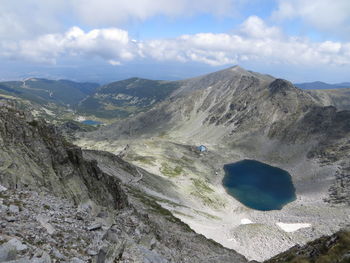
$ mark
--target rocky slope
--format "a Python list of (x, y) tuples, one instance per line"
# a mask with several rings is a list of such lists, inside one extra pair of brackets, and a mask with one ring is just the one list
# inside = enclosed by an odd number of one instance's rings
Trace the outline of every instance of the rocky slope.
[(306, 91), (309, 93), (321, 104), (325, 106), (329, 106), (331, 105), (336, 107), (337, 109), (342, 110), (350, 110), (350, 88), (338, 88), (340, 89), (319, 90), (314, 90)]
[[(29, 115), (10, 107), (1, 106), (0, 111), (0, 185), (0, 216), (1, 220), (0, 249), (0, 262), (19, 259), (15, 262), (206, 262), (248, 262), (243, 256), (195, 233), (186, 225), (173, 216), (169, 211), (161, 207), (154, 198), (140, 191), (137, 185), (145, 172), (115, 157), (114, 174), (108, 174), (106, 169), (102, 171), (95, 160), (86, 160), (80, 148), (65, 141), (55, 128), (33, 118)], [(125, 183), (122, 178), (132, 178)]]
[(271, 259), (266, 261), (266, 263), (274, 263), (283, 262), (287, 263), (292, 262), (301, 262), (306, 263), (317, 262), (331, 262), (346, 263), (350, 261), (350, 235), (349, 228), (338, 232), (330, 236), (325, 236), (311, 242), (302, 247), (300, 246), (296, 246), (285, 252)]
[[(172, 183), (165, 185), (162, 193), (171, 193), (161, 197), (176, 200), (177, 206), (171, 208), (172, 213), (200, 233), (219, 242), (225, 246), (236, 250), (250, 259), (264, 260), (297, 244), (301, 245), (320, 236), (332, 234), (349, 223), (349, 157), (350, 117), (348, 111), (340, 111), (333, 107), (326, 107), (306, 91), (300, 90), (287, 81), (248, 71), (236, 66), (232, 68), (195, 78), (178, 82), (180, 86), (164, 101), (156, 105), (149, 111), (83, 136), (77, 143), (86, 148), (104, 150), (114, 153), (121, 153), (125, 159)], [(238, 161), (244, 159), (255, 159), (286, 170), (291, 174), (296, 190), (297, 200), (289, 204), (279, 211), (262, 212), (249, 209), (228, 195), (223, 188), (221, 181), (224, 175), (222, 167), (227, 163)], [(210, 149), (208, 153), (200, 154), (194, 150), (202, 143)], [(109, 161), (102, 161), (102, 166), (109, 166)], [(163, 201), (164, 208), (169, 206)]]
[[(237, 66), (232, 68), (193, 79), (182, 81), (179, 88), (173, 93), (169, 99), (163, 102), (144, 114), (140, 114), (126, 122), (113, 125), (98, 133), (97, 140), (101, 133), (111, 138), (121, 138), (129, 136), (150, 135), (156, 135), (162, 132), (170, 132), (174, 130), (182, 138), (199, 136), (205, 138), (218, 141), (230, 135), (244, 133), (245, 129), (251, 132), (260, 131), (264, 135), (264, 130), (270, 127), (274, 121), (297, 117), (306, 111), (310, 107), (316, 104), (312, 96), (296, 88), (290, 83), (283, 80), (276, 80), (269, 76), (247, 71)], [(213, 139), (212, 135), (217, 131), (219, 127), (224, 127)]]

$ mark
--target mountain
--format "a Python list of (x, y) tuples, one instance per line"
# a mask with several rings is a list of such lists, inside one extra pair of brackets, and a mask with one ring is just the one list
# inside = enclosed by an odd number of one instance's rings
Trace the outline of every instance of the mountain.
[(124, 118), (137, 113), (148, 110), (155, 104), (163, 100), (173, 92), (178, 86), (176, 82), (159, 81), (135, 78), (119, 81), (108, 84), (97, 89), (93, 94), (81, 101), (78, 108), (79, 112), (86, 114), (94, 115), (101, 118)]
[[(134, 102), (140, 108), (123, 119), (89, 133), (73, 132), (82, 130), (73, 123), (58, 128), (17, 109), (15, 96), (5, 95), (0, 102), (0, 191), (1, 227), (0, 258), (31, 260), (35, 262), (39, 260), (111, 262), (246, 262), (250, 260), (265, 261), (275, 256), (282, 263), (284, 256), (278, 254), (299, 245), (290, 256), (306, 251), (305, 260), (313, 260), (313, 256), (307, 253), (315, 250), (321, 257), (323, 252), (318, 250), (318, 243), (330, 248), (327, 238), (349, 224), (350, 202), (350, 140), (350, 111), (341, 110), (320, 100), (313, 93), (297, 88), (289, 81), (235, 67), (194, 78), (173, 82), (169, 82), (129, 79), (107, 89), (102, 101), (108, 101), (108, 97), (119, 93), (126, 101), (120, 102), (120, 96), (111, 102), (127, 107)], [(283, 169), (290, 174), (297, 198), (279, 210), (259, 211), (247, 207), (228, 194), (223, 186), (224, 165), (250, 158)], [(68, 138), (76, 138), (75, 143), (84, 149), (67, 142), (60, 133), (69, 130)], [(198, 145), (205, 145), (208, 150), (203, 152), (198, 151)], [(155, 96), (142, 87), (154, 88)], [(248, 189), (253, 198), (256, 190)], [(318, 238), (313, 245), (308, 243)]]
[(73, 107), (77, 104), (83, 99), (94, 91), (99, 85), (94, 83), (80, 83), (67, 80), (51, 80), (34, 78), (30, 78), (23, 81), (18, 81), (0, 82), (0, 93), (6, 95), (17, 97), (31, 101), (39, 104), (44, 105), (51, 103), (61, 106), (68, 106)]
[(95, 90), (100, 85), (92, 83), (80, 83), (67, 80), (52, 80), (33, 78), (22, 81), (16, 81), (0, 82), (0, 101), (6, 101), (17, 108), (31, 113), (36, 118), (43, 118), (47, 121), (57, 124), (62, 124), (68, 121), (71, 122), (75, 122), (75, 125), (80, 125), (83, 129), (87, 128), (86, 125), (80, 124), (78, 121), (91, 118), (90, 116), (81, 117), (75, 110), (79, 102), (85, 98)]
[(350, 87), (350, 82), (344, 82), (336, 84), (338, 86), (346, 87)]
[(342, 88), (333, 89), (321, 90), (310, 90), (308, 91), (318, 102), (319, 103), (326, 106), (330, 105), (334, 106), (340, 110), (350, 110), (350, 88), (345, 88), (345, 86)]
[(313, 106), (317, 105), (313, 97), (307, 93), (298, 89), (288, 82), (283, 80), (276, 80), (269, 76), (247, 71), (238, 66), (203, 76), (178, 82), (179, 88), (164, 101), (156, 105), (150, 111), (138, 115), (125, 122), (117, 123), (98, 132), (102, 133), (110, 138), (117, 138), (143, 136), (152, 136), (164, 132), (170, 133), (175, 129), (177, 134), (181, 133), (180, 137), (192, 139), (193, 137), (200, 138), (204, 141), (222, 140), (233, 134), (243, 133), (248, 129), (249, 131), (258, 130), (262, 133), (266, 132), (261, 127), (269, 128), (276, 120), (280, 121), (293, 115), (300, 115)]
[(303, 89), (309, 90), (318, 89), (316, 90), (323, 89), (333, 89), (346, 88), (350, 88), (350, 83), (345, 83), (347, 82), (336, 84), (330, 84), (319, 81), (314, 81), (316, 82), (301, 83), (293, 84), (297, 87)]
[(350, 83), (345, 82), (336, 84), (330, 84), (318, 81), (315, 82), (295, 84), (296, 87), (306, 90), (310, 94), (316, 99), (319, 104), (326, 106), (334, 106), (340, 110), (350, 110)]
[[(76, 143), (85, 148), (109, 151), (161, 178), (169, 180), (172, 184), (163, 186), (161, 194), (177, 204), (170, 206), (162, 201), (162, 206), (171, 208), (172, 214), (180, 219), (196, 231), (242, 254), (250, 260), (263, 261), (298, 244), (304, 244), (323, 235), (330, 235), (348, 223), (350, 197), (349, 162), (350, 112), (337, 110), (334, 106), (325, 105), (309, 92), (298, 88), (288, 81), (257, 73), (236, 66), (224, 70), (195, 78), (177, 81), (178, 87), (164, 99), (148, 110), (90, 133), (81, 134)], [(297, 199), (280, 210), (270, 211), (266, 213), (247, 208), (227, 194), (222, 185), (224, 174), (223, 165), (244, 159), (254, 159), (284, 169), (290, 173), (296, 190)], [(208, 149), (207, 153), (198, 153), (195, 148), (200, 145), (205, 145)], [(99, 166), (109, 166), (104, 160), (99, 160)], [(302, 230), (288, 230), (300, 225)]]
[[(30, 114), (2, 104), (0, 110), (0, 142), (1, 146), (0, 157), (0, 217), (2, 230), (0, 236), (0, 260), (7, 263), (17, 259), (17, 262), (142, 262), (232, 262), (243, 263), (248, 262), (244, 257), (196, 233), (158, 204), (159, 196), (157, 199), (146, 192), (142, 192), (138, 182), (158, 182), (161, 188), (172, 183), (167, 180), (160, 179), (145, 171), (127, 163), (116, 156), (100, 152), (84, 152), (78, 147), (69, 143), (58, 133), (56, 128), (40, 120), (34, 120)], [(109, 160), (108, 166), (99, 167), (95, 158)], [(95, 156), (92, 160), (85, 156)], [(170, 204), (171, 200), (164, 200)]]

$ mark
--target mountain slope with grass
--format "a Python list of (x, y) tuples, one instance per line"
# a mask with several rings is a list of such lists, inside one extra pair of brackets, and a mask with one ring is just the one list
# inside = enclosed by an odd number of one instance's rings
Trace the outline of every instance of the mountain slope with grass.
[[(166, 185), (162, 191), (178, 205), (172, 206), (171, 212), (199, 233), (241, 253), (249, 259), (265, 260), (297, 244), (302, 245), (323, 235), (330, 235), (349, 223), (349, 185), (350, 150), (349, 146), (350, 128), (350, 113), (322, 103), (310, 93), (296, 87), (289, 81), (235, 67), (202, 76), (177, 82), (179, 87), (164, 100), (154, 105), (151, 109), (87, 134), (81, 134), (76, 143), (85, 148), (97, 150), (104, 150), (121, 156), (126, 160), (160, 177), (171, 181), (174, 185)], [(227, 194), (222, 184), (224, 174), (223, 165), (245, 159), (254, 159), (285, 170), (289, 172), (296, 190), (297, 199), (287, 205), (283, 209), (264, 212), (248, 208)], [(209, 152), (203, 153), (197, 151), (198, 145), (205, 145)], [(177, 193), (175, 200), (168, 193)], [(163, 207), (169, 207), (167, 203), (162, 203)], [(291, 231), (296, 226), (303, 227)], [(149, 191), (156, 196), (156, 192)]]
[(325, 106), (327, 106), (331, 105), (336, 107), (337, 109), (342, 110), (350, 110), (350, 88), (338, 88), (338, 89), (316, 90), (309, 90), (308, 92), (321, 104)]
[(44, 105), (52, 103), (60, 106), (73, 107), (77, 104), (83, 99), (92, 93), (100, 85), (93, 83), (80, 83), (67, 80), (51, 80), (35, 78), (31, 78), (21, 81), (16, 81), (0, 82), (0, 93), (6, 95), (17, 97), (31, 101), (39, 104)]
[(176, 82), (159, 81), (136, 78), (131, 78), (129, 79), (110, 83), (101, 87), (93, 94), (79, 103), (78, 111), (87, 114), (95, 115), (102, 118), (124, 118), (150, 109), (152, 106), (168, 97), (173, 91), (177, 89), (178, 85)]

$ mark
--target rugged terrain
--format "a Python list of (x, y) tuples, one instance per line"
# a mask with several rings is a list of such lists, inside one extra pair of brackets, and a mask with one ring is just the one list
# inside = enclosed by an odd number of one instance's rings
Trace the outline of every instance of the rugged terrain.
[(337, 109), (342, 110), (350, 110), (350, 88), (338, 88), (340, 89), (322, 90), (312, 90), (308, 91), (319, 103), (326, 106), (329, 105), (335, 106)]
[[(58, 128), (48, 125), (29, 114), (17, 110), (19, 100), (7, 97), (1, 105), (0, 120), (0, 166), (2, 238), (0, 251), (10, 252), (8, 260), (15, 257), (34, 261), (46, 260), (73, 262), (87, 261), (110, 262), (248, 262), (245, 258), (263, 261), (296, 245), (288, 257), (298, 254), (304, 244), (325, 235), (331, 235), (350, 224), (349, 212), (350, 166), (350, 111), (336, 109), (334, 102), (328, 103), (311, 93), (298, 89), (287, 81), (234, 67), (225, 70), (183, 81), (167, 82), (132, 79), (107, 85), (88, 98), (96, 98), (102, 110), (112, 110), (132, 105), (143, 110), (128, 111), (128, 118), (90, 133), (75, 123), (67, 123)], [(287, 170), (291, 174), (298, 199), (279, 210), (263, 212), (249, 209), (227, 194), (221, 183), (224, 174), (223, 165), (244, 159), (255, 159)], [(61, 137), (62, 132), (86, 150), (71, 144)], [(157, 96), (142, 91), (143, 85), (155, 89)], [(208, 147), (209, 152), (201, 153), (195, 147), (202, 144)], [(281, 255), (274, 262), (283, 262), (285, 256)], [(306, 245), (305, 251), (313, 250), (313, 245)], [(304, 258), (312, 260), (312, 254), (305, 254)], [(12, 107), (4, 106), (10, 100)]]
[(83, 83), (75, 82), (67, 80), (51, 80), (35, 78), (29, 78), (22, 81), (14, 81), (0, 82), (0, 94), (10, 95), (35, 102), (43, 105), (50, 103), (62, 106), (74, 106), (87, 96), (91, 94), (96, 89), (100, 86), (94, 83)]
[[(157, 203), (157, 199), (139, 189), (140, 180), (158, 180), (154, 176), (130, 164), (115, 156), (109, 157), (113, 159), (113, 169), (108, 173), (107, 166), (102, 171), (97, 165), (96, 160), (85, 159), (80, 148), (69, 143), (58, 133), (56, 128), (40, 120), (36, 120), (30, 115), (11, 107), (2, 105), (0, 109), (0, 215), (1, 221), (0, 244), (0, 262), (25, 262), (248, 262), (244, 257), (196, 233)], [(105, 158), (106, 154), (94, 151), (95, 155)], [(164, 185), (172, 183), (164, 179)]]
[(0, 82), (0, 103), (5, 103), (15, 105), (16, 108), (24, 111), (31, 112), (33, 116), (44, 119), (50, 123), (61, 124), (67, 121), (76, 121), (76, 125), (81, 120), (89, 119), (89, 117), (94, 118), (86, 113), (78, 113), (76, 110), (78, 106), (79, 102), (94, 92), (100, 85), (93, 83), (82, 83), (66, 80), (51, 80), (35, 78), (29, 78), (22, 81), (14, 81)]
[(350, 233), (349, 229), (345, 229), (338, 232), (330, 236), (325, 236), (311, 242), (302, 247), (298, 245), (279, 255), (271, 259), (266, 261), (266, 263), (274, 263), (283, 262), (287, 263), (292, 262), (301, 262), (305, 263), (314, 262), (331, 262), (346, 263), (350, 261)]
[(124, 80), (110, 83), (101, 87), (92, 94), (79, 103), (78, 111), (84, 114), (90, 114), (102, 118), (123, 118), (148, 110), (155, 104), (165, 99), (178, 87), (177, 82), (160, 81), (136, 78)]
[[(154, 189), (153, 183), (142, 184), (143, 190), (161, 199), (160, 203), (197, 232), (245, 255), (248, 259), (265, 260), (297, 244), (301, 245), (323, 235), (329, 235), (349, 224), (349, 197), (350, 115), (348, 111), (339, 111), (335, 107), (325, 105), (308, 92), (298, 89), (288, 81), (249, 71), (236, 67), (195, 78), (177, 82), (179, 86), (163, 101), (155, 105), (148, 111), (88, 134), (81, 134), (81, 139), (76, 142), (84, 148), (104, 150), (114, 153), (154, 174), (171, 182), (158, 189)], [(234, 162), (243, 159), (255, 159), (285, 169), (291, 174), (296, 190), (297, 200), (287, 205), (281, 210), (262, 212), (247, 208), (227, 194), (221, 183), (224, 173), (222, 168), (224, 164)], [(98, 161), (99, 168), (111, 167), (111, 160), (105, 158)], [(196, 146), (205, 144), (210, 151), (203, 154), (196, 151)], [(169, 205), (169, 199), (174, 203)]]

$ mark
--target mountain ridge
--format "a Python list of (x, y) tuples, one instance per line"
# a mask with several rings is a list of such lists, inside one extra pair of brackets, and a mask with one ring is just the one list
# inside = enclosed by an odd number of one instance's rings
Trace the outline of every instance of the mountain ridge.
[[(348, 219), (343, 213), (349, 209), (350, 196), (348, 175), (350, 150), (348, 144), (350, 116), (348, 111), (340, 111), (332, 106), (326, 106), (310, 93), (294, 86), (291, 82), (252, 72), (236, 67), (191, 79), (180, 81), (180, 87), (167, 99), (155, 105), (149, 110), (102, 128), (92, 133), (81, 134), (76, 143), (85, 148), (103, 150), (123, 155), (126, 160), (160, 177), (170, 179), (176, 185), (164, 187), (169, 191), (177, 191), (179, 198), (178, 203), (193, 209), (173, 208), (173, 214), (202, 234), (252, 259), (262, 261), (297, 244), (301, 244), (339, 229)], [(280, 211), (271, 211), (266, 215), (246, 208), (225, 193), (221, 181), (224, 175), (222, 167), (226, 164), (239, 161), (243, 159), (254, 159), (285, 170), (291, 174), (298, 198)], [(313, 226), (294, 233), (287, 233), (276, 225), (280, 222), (293, 223), (306, 223)], [(204, 154), (196, 153), (195, 148), (203, 144), (210, 150)], [(247, 219), (255, 223), (243, 226), (239, 221)], [(197, 210), (212, 215), (204, 218), (198, 215)], [(338, 214), (337, 223), (331, 221), (330, 214)]]

